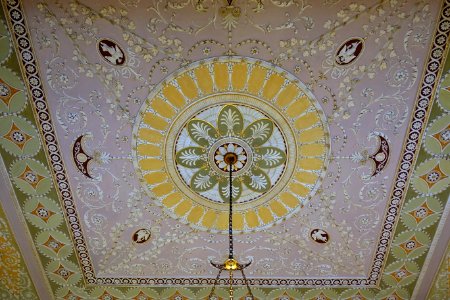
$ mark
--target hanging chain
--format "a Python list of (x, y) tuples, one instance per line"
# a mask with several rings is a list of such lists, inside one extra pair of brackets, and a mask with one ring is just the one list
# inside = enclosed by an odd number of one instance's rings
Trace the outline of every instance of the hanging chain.
[(218, 275), (216, 277), (213, 284), (213, 287), (208, 297), (208, 300), (212, 300), (211, 298), (214, 294), (217, 283), (220, 277), (221, 273), (223, 270), (224, 269), (219, 269)]
[(233, 235), (232, 217), (233, 211), (233, 181), (232, 171), (233, 164), (231, 161), (229, 164), (229, 229), (228, 233), (229, 241), (229, 255), (228, 259), (233, 261), (233, 263), (237, 265), (237, 268), (229, 268), (228, 261), (223, 264), (218, 264), (211, 262), (212, 265), (219, 269), (219, 272), (213, 283), (213, 287), (208, 297), (209, 300), (213, 300), (211, 298), (214, 294), (217, 283), (223, 270), (229, 270), (229, 300), (234, 300), (233, 279), (233, 270), (240, 270), (249, 294), (252, 300), (255, 299), (252, 293), (247, 279), (244, 273), (244, 268), (250, 265), (251, 262), (243, 265), (234, 260)]
[(232, 164), (230, 164), (229, 167), (229, 259), (233, 259), (233, 238), (232, 219), (232, 172)]
[(230, 269), (229, 272), (229, 299), (232, 300), (234, 299), (233, 294), (234, 294), (233, 287), (233, 270)]
[(246, 285), (248, 292), (250, 295), (252, 300), (254, 300), (254, 297), (252, 293), (247, 279), (244, 273), (244, 272), (243, 268), (239, 269), (241, 270), (242, 276), (244, 280), (244, 282)]

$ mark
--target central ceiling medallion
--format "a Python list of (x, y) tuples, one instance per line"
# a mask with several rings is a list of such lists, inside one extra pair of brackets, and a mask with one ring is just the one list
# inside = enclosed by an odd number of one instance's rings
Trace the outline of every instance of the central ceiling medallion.
[[(236, 160), (231, 166), (235, 176), (233, 187), (233, 198), (235, 203), (242, 203), (258, 199), (271, 189), (277, 182), (284, 172), (287, 158), (287, 151), (285, 139), (277, 125), (264, 114), (251, 106), (235, 103), (227, 104), (213, 105), (202, 111), (187, 122), (181, 129), (175, 143), (175, 164), (179, 175), (189, 188), (200, 196), (217, 203), (226, 203), (229, 197), (228, 174), (230, 165), (226, 163), (226, 155), (236, 155)], [(233, 95), (237, 99), (241, 96)], [(218, 97), (213, 95), (212, 99)], [(221, 94), (219, 98), (224, 98)], [(290, 149), (295, 152), (295, 148)]]
[(156, 87), (142, 107), (135, 124), (133, 138), (133, 154), (135, 166), (149, 195), (170, 215), (198, 229), (226, 233), (228, 222), (228, 202), (230, 192), (228, 179), (229, 167), (233, 172), (232, 196), (235, 212), (233, 216), (233, 229), (242, 232), (260, 230), (282, 221), (300, 209), (317, 190), (324, 176), (328, 161), (329, 143), (328, 127), (321, 108), (311, 94), (299, 80), (285, 71), (266, 62), (242, 57), (223, 57), (194, 63), (178, 71)]

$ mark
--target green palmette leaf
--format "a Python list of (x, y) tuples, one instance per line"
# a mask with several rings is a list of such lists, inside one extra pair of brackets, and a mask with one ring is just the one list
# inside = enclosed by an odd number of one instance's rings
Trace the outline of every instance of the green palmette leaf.
[[(219, 182), (219, 193), (221, 197), (221, 198), (224, 202), (229, 203), (229, 179)], [(233, 204), (241, 196), (242, 190), (242, 185), (240, 180), (238, 179), (234, 179), (232, 185), (232, 192)]]
[(199, 147), (187, 147), (180, 150), (176, 155), (176, 159), (177, 163), (185, 167), (190, 168), (199, 168), (203, 165), (205, 160), (203, 156), (204, 156), (203, 149)]
[(252, 123), (245, 129), (243, 134), (243, 138), (247, 140), (252, 146), (257, 147), (262, 145), (272, 136), (274, 126), (272, 121), (268, 119), (261, 119)]
[(221, 110), (218, 116), (218, 123), (217, 121), (219, 132), (222, 136), (231, 135), (240, 135), (243, 129), (243, 117), (240, 111), (236, 107), (231, 105), (227, 105)]
[(190, 136), (198, 145), (203, 146), (207, 146), (214, 142), (218, 135), (216, 129), (209, 123), (205, 121), (197, 119), (193, 119), (188, 123), (187, 128), (188, 132)]
[(250, 189), (256, 192), (263, 193), (267, 192), (270, 189), (271, 185), (270, 179), (268, 175), (262, 170), (258, 169), (255, 169), (251, 175), (244, 175), (243, 177), (243, 181), (246, 186)]
[(205, 169), (201, 169), (194, 174), (191, 180), (191, 187), (194, 191), (198, 192), (202, 192), (207, 191), (213, 188), (217, 183), (217, 177), (214, 175), (210, 175), (209, 171)]
[(263, 147), (255, 149), (255, 151), (258, 155), (257, 165), (261, 168), (266, 169), (274, 168), (279, 166), (286, 162), (286, 156), (285, 152), (277, 148), (273, 147)]

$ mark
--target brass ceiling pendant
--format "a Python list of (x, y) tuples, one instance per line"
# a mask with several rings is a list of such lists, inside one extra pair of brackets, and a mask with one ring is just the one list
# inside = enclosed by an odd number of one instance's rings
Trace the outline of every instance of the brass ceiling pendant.
[(229, 299), (232, 300), (234, 299), (233, 294), (234, 293), (233, 286), (233, 272), (237, 270), (241, 272), (245, 284), (247, 288), (250, 299), (254, 299), (253, 295), (246, 277), (244, 273), (244, 269), (248, 267), (252, 262), (252, 261), (242, 264), (237, 261), (234, 257), (233, 248), (233, 239), (232, 216), (233, 208), (232, 177), (232, 173), (234, 168), (234, 164), (238, 162), (238, 157), (235, 153), (231, 152), (227, 152), (224, 156), (224, 162), (228, 165), (229, 173), (229, 229), (228, 233), (229, 241), (229, 252), (228, 259), (223, 263), (217, 263), (210, 261), (211, 265), (220, 270), (214, 281), (213, 287), (208, 297), (211, 300), (214, 294), (217, 283), (223, 270), (229, 271)]

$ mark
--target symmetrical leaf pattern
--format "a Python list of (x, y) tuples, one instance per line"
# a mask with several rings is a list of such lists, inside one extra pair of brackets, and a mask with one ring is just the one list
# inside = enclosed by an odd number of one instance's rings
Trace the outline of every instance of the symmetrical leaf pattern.
[[(271, 178), (267, 175), (266, 171), (280, 166), (286, 163), (287, 158), (284, 150), (271, 146), (263, 147), (273, 135), (275, 126), (272, 120), (265, 118), (253, 118), (254, 121), (244, 128), (244, 116), (238, 106), (229, 104), (222, 107), (217, 117), (216, 127), (207, 119), (195, 118), (187, 123), (187, 130), (192, 142), (199, 146), (191, 146), (183, 148), (176, 153), (176, 161), (178, 166), (196, 170), (187, 183), (195, 192), (205, 192), (216, 189), (222, 201), (229, 202), (229, 187), (225, 154), (235, 154), (238, 161), (233, 165), (234, 175), (232, 195), (237, 202), (241, 196), (245, 187), (261, 195), (271, 189)], [(211, 172), (211, 163), (218, 167), (219, 173)], [(213, 191), (210, 195), (218, 195)], [(225, 174), (220, 174), (221, 170)], [(242, 141), (242, 146), (239, 141)]]
[(201, 175), (201, 174), (193, 178), (193, 184), (196, 190), (204, 190), (209, 188), (212, 184), (210, 180), (211, 179), (209, 175)]
[(230, 136), (240, 134), (243, 128), (243, 118), (241, 112), (234, 106), (228, 105), (223, 108), (219, 114), (218, 119), (218, 123), (219, 131), (222, 136)]
[(263, 139), (268, 138), (268, 127), (269, 127), (267, 123), (256, 123), (258, 124), (253, 124), (250, 128), (252, 135), (251, 137), (254, 139)]
[(253, 175), (249, 178), (251, 178), (251, 182), (249, 184), (252, 188), (256, 190), (260, 190), (264, 189), (267, 185), (268, 182), (264, 176), (260, 174), (261, 175)]
[(208, 123), (202, 120), (200, 120), (194, 119), (189, 122), (187, 127), (189, 133), (193, 140), (197, 142), (199, 145), (206, 146), (210, 144), (213, 141), (217, 134), (216, 129), (213, 127)]
[(253, 171), (253, 174), (249, 175), (244, 175), (244, 179), (243, 181), (248, 188), (254, 191), (258, 192), (263, 193), (269, 190), (271, 186), (270, 178), (268, 176), (265, 172), (259, 169)]
[(217, 181), (217, 176), (209, 174), (209, 171), (205, 169), (201, 169), (193, 175), (191, 181), (191, 187), (193, 190), (198, 192), (202, 192), (210, 190), (216, 185)]
[(273, 132), (273, 122), (268, 119), (261, 119), (254, 122), (247, 127), (244, 132), (244, 137), (254, 146), (260, 146), (264, 144), (271, 136)]
[(197, 168), (201, 166), (204, 159), (203, 155), (202, 154), (202, 148), (198, 147), (188, 147), (183, 149), (177, 153), (176, 158), (177, 163), (183, 166), (190, 168)]
[[(224, 202), (229, 203), (229, 194), (230, 196), (229, 189), (230, 191), (229, 182), (227, 181), (222, 181), (219, 185), (219, 192), (221, 197)], [(233, 200), (238, 200), (242, 192), (242, 186), (240, 181), (235, 179), (234, 181), (233, 179), (232, 194)]]
[(258, 158), (258, 163), (259, 167), (266, 169), (273, 168), (277, 167), (283, 164), (286, 160), (286, 156), (284, 152), (277, 148), (273, 147), (264, 147), (257, 149), (256, 152), (261, 155)]

